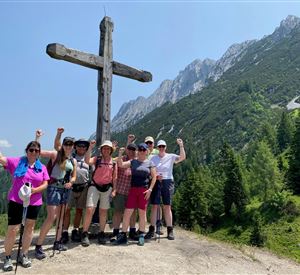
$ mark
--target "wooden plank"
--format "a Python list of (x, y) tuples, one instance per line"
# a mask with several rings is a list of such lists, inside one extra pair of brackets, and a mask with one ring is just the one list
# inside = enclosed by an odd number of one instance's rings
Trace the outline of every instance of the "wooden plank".
[[(99, 56), (92, 54), (87, 53), (77, 50), (65, 47), (64, 45), (57, 43), (53, 43), (48, 45), (47, 46), (46, 51), (49, 56), (56, 59), (63, 60), (76, 64), (86, 67), (99, 70), (103, 68), (104, 60), (103, 56)], [(149, 72), (137, 69), (114, 61), (112, 61), (113, 74), (124, 77), (140, 81), (141, 82), (147, 82), (152, 81), (152, 74)]]
[(110, 127), (111, 100), (112, 84), (112, 60), (113, 56), (112, 39), (113, 23), (109, 17), (104, 17), (100, 24), (100, 39), (99, 56), (103, 56), (104, 62), (103, 69), (98, 71), (98, 117), (97, 121), (96, 142), (98, 146), (105, 140), (110, 140), (111, 136)]

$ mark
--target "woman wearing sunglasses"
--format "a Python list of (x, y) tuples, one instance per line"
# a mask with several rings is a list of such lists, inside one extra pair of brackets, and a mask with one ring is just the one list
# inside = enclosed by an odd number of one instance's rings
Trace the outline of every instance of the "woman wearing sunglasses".
[(147, 233), (144, 239), (149, 239), (154, 237), (154, 227), (156, 223), (157, 217), (158, 208), (161, 202), (161, 197), (163, 204), (163, 209), (165, 220), (167, 227), (167, 238), (170, 240), (174, 240), (173, 226), (171, 206), (171, 199), (174, 192), (173, 167), (174, 163), (178, 163), (185, 160), (186, 156), (184, 148), (182, 139), (177, 138), (177, 142), (180, 151), (179, 155), (166, 153), (167, 143), (163, 140), (158, 140), (157, 147), (159, 151), (158, 155), (152, 157), (151, 160), (154, 164), (156, 168), (157, 176), (157, 181), (151, 195), (150, 202), (152, 206), (151, 211), (151, 224)]
[(41, 147), (39, 142), (31, 141), (25, 149), (26, 155), (22, 157), (4, 157), (0, 152), (0, 162), (9, 173), (13, 176), (11, 188), (8, 195), (8, 228), (4, 242), (5, 256), (4, 265), (3, 267), (4, 271), (11, 271), (13, 268), (11, 257), (12, 250), (16, 240), (16, 235), (22, 221), (23, 209), (23, 201), (20, 199), (18, 194), (21, 187), (26, 183), (31, 183), (31, 193), (29, 206), (28, 206), (22, 242), (22, 250), (21, 257), (19, 257), (19, 261), (24, 268), (31, 267), (31, 262), (28, 256), (28, 251), (32, 240), (35, 223), (40, 209), (42, 205), (42, 192), (47, 186), (49, 178), (46, 167), (39, 161)]
[(156, 181), (156, 173), (155, 168), (152, 162), (147, 159), (148, 147), (145, 143), (138, 144), (138, 150), (137, 159), (133, 159), (128, 161), (123, 161), (122, 156), (126, 148), (120, 148), (117, 162), (119, 167), (124, 168), (131, 168), (131, 185), (128, 196), (123, 217), (122, 232), (118, 235), (117, 239), (113, 244), (119, 245), (120, 244), (127, 244), (127, 232), (130, 221), (130, 217), (135, 209), (138, 208), (139, 216), (139, 238), (138, 245), (143, 246), (144, 244), (144, 237), (146, 216), (146, 212), (147, 204)]
[[(35, 250), (35, 255), (38, 260), (47, 257), (42, 248), (42, 245), (56, 218), (60, 221), (57, 227), (56, 236), (53, 248), (53, 250), (65, 251), (67, 249), (61, 242), (62, 225), (66, 206), (72, 185), (76, 179), (76, 173), (77, 161), (72, 157), (72, 153), (75, 139), (71, 137), (65, 137), (58, 151), (46, 151), (42, 150), (40, 155), (51, 160), (50, 166), (48, 163), (48, 171), (50, 175), (50, 180), (47, 189), (47, 217), (42, 226), (40, 231)], [(58, 128), (54, 144), (56, 145), (61, 138), (61, 134), (64, 132), (64, 128)], [(41, 131), (39, 129), (36, 133), (36, 139), (39, 139), (41, 135)]]

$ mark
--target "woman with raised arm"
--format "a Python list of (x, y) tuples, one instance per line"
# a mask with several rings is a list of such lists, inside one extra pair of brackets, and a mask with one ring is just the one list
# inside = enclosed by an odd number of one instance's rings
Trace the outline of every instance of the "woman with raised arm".
[(29, 184), (31, 187), (31, 192), (29, 205), (27, 211), (23, 236), (22, 241), (22, 253), (20, 258), (19, 256), (19, 261), (24, 268), (31, 267), (31, 262), (28, 256), (28, 251), (32, 240), (35, 223), (40, 209), (42, 205), (42, 192), (47, 186), (49, 178), (46, 167), (41, 163), (39, 159), (41, 148), (40, 143), (32, 140), (26, 147), (25, 151), (26, 155), (21, 157), (5, 157), (0, 152), (0, 162), (4, 167), (13, 177), (12, 182), (12, 186), (8, 194), (8, 227), (4, 243), (5, 255), (4, 265), (3, 267), (4, 271), (11, 271), (13, 268), (11, 257), (12, 250), (16, 240), (16, 235), (22, 221), (23, 209), (23, 202), (18, 195), (20, 190), (24, 184)]
[(113, 244), (119, 245), (120, 244), (127, 244), (127, 232), (131, 216), (134, 210), (138, 207), (139, 217), (139, 238), (138, 245), (143, 246), (144, 244), (144, 234), (145, 230), (146, 214), (147, 204), (156, 181), (156, 173), (155, 168), (152, 162), (147, 159), (148, 147), (145, 143), (138, 144), (138, 150), (137, 159), (132, 159), (127, 161), (123, 161), (122, 156), (126, 148), (120, 148), (118, 158), (118, 166), (125, 168), (131, 168), (131, 185), (128, 196), (123, 217), (122, 228), (122, 232), (118, 235), (117, 239)]
[[(56, 218), (60, 221), (57, 227), (55, 242), (54, 241), (53, 250), (64, 251), (68, 249), (61, 243), (61, 237), (63, 218), (66, 205), (72, 185), (76, 179), (76, 169), (77, 161), (71, 157), (75, 139), (71, 137), (65, 137), (59, 151), (54, 150), (52, 151), (46, 151), (42, 150), (40, 155), (50, 159), (52, 165), (48, 165), (48, 171), (50, 175), (50, 180), (47, 189), (47, 217), (42, 226), (40, 231), (35, 250), (35, 255), (37, 259), (42, 259), (46, 257), (46, 255), (42, 248), (42, 245)], [(54, 144), (57, 144), (61, 137), (61, 134), (64, 132), (64, 128), (58, 128)], [(36, 139), (39, 139), (41, 135), (41, 131), (36, 131)]]
[(156, 167), (157, 176), (157, 180), (150, 199), (151, 206), (151, 224), (147, 233), (144, 239), (151, 239), (154, 235), (154, 227), (156, 223), (157, 219), (157, 213), (159, 213), (158, 207), (160, 207), (161, 199), (162, 198), (163, 205), (163, 209), (165, 220), (167, 227), (167, 238), (170, 240), (174, 240), (173, 226), (171, 206), (172, 197), (174, 190), (173, 167), (174, 163), (178, 163), (185, 160), (186, 156), (184, 148), (182, 139), (177, 138), (177, 142), (180, 151), (179, 155), (175, 154), (166, 153), (167, 143), (163, 140), (159, 140), (157, 144), (159, 154), (152, 157), (151, 160)]

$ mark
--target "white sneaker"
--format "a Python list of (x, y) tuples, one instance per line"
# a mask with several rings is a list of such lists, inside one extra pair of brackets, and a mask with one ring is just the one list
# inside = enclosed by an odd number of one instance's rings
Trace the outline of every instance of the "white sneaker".
[(4, 263), (3, 270), (6, 271), (11, 271), (13, 270), (13, 266), (11, 258), (5, 258)]
[(27, 258), (29, 257), (23, 254), (20, 258), (19, 256), (19, 263), (25, 268), (31, 267), (31, 262), (29, 258)]

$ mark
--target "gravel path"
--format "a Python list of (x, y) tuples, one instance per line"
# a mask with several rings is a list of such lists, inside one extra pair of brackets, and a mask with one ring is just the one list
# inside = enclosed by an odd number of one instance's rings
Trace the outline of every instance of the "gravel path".
[[(163, 235), (160, 240), (152, 240), (146, 243), (144, 247), (138, 247), (135, 242), (131, 242), (126, 246), (98, 245), (95, 239), (88, 248), (74, 243), (69, 244), (69, 250), (50, 257), (52, 253), (53, 234), (47, 238), (45, 247), (48, 257), (41, 261), (33, 259), (31, 268), (25, 269), (19, 265), (17, 274), (131, 274), (244, 274), (300, 274), (300, 265), (292, 261), (281, 258), (263, 250), (249, 247), (241, 249), (234, 248), (229, 245), (209, 240), (203, 237), (199, 238), (197, 234), (176, 228), (175, 232), (176, 236), (176, 241), (168, 241)], [(1, 251), (3, 251), (3, 241), (1, 241)], [(34, 258), (32, 250), (29, 257)], [(14, 272), (10, 272), (6, 274), (11, 274)]]

